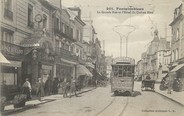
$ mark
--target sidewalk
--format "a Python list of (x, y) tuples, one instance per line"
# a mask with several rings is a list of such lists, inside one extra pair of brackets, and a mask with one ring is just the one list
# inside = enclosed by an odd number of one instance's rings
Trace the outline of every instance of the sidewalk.
[[(13, 104), (6, 106), (5, 107), (4, 113), (3, 111), (2, 114), (9, 114), (20, 111), (23, 111), (27, 109), (32, 108), (38, 105), (44, 104), (50, 102), (61, 99), (63, 99), (63, 95), (61, 94), (56, 94), (58, 95), (54, 95), (46, 96), (41, 98), (41, 101), (37, 100), (37, 99), (29, 101), (27, 101), (25, 107), (19, 108), (15, 108), (14, 109)], [(80, 91), (77, 92), (77, 94), (81, 94), (95, 89), (95, 87), (88, 87), (84, 88)]]
[(156, 83), (155, 86), (155, 92), (173, 101), (184, 107), (184, 91), (180, 92), (178, 92), (172, 91), (171, 94), (166, 93), (168, 92), (168, 90), (162, 91), (159, 89), (160, 84)]

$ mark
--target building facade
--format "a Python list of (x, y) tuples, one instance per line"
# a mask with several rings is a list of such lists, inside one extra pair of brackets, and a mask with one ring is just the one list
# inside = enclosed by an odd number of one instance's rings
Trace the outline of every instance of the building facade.
[[(184, 18), (183, 13), (184, 15), (184, 8), (182, 3), (179, 7), (175, 8), (174, 12), (174, 16), (173, 20), (170, 24), (170, 25), (172, 29), (171, 49), (171, 57), (170, 74), (170, 81), (174, 80), (174, 78), (179, 79), (184, 83), (184, 65)], [(181, 89), (182, 90), (184, 90), (183, 86)]]
[(48, 77), (52, 77), (53, 73), (53, 66), (54, 58), (51, 53), (53, 53), (52, 30), (50, 30), (52, 25), (52, 13), (54, 9), (53, 7), (49, 5), (47, 1), (39, 0), (31, 0), (27, 1), (17, 0), (2, 0), (1, 2), (3, 14), (2, 13), (1, 28), (1, 36), (2, 46), (1, 51), (10, 62), (10, 64), (6, 65), (2, 65), (2, 76), (3, 80), (7, 81), (7, 85), (15, 85), (17, 86), (12, 88), (20, 87), (25, 82), (25, 78), (29, 78), (29, 80), (33, 86), (36, 82), (38, 77), (41, 77), (43, 73)]

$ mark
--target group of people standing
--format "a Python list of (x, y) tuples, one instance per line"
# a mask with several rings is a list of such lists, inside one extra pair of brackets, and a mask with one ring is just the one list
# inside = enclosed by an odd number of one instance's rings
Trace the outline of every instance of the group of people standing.
[(73, 94), (77, 97), (77, 92), (76, 94), (77, 88), (76, 80), (72, 78), (69, 82), (66, 78), (65, 78), (63, 82), (62, 81), (61, 85), (63, 92), (63, 96), (64, 98), (68, 97), (68, 92), (69, 94), (70, 99)]
[[(62, 90), (63, 96), (64, 98), (68, 97), (68, 93), (69, 95), (70, 99), (73, 94), (76, 96), (77, 96), (76, 92), (77, 90), (76, 83), (76, 79), (71, 78), (71, 79), (64, 78), (64, 79), (65, 80), (61, 81), (60, 82), (58, 78), (54, 78), (53, 82), (49, 77), (45, 82), (45, 84), (41, 78), (38, 78), (36, 85), (36, 92), (37, 98), (38, 96), (41, 101), (41, 97), (54, 94), (58, 94), (60, 87)], [(28, 78), (26, 78), (26, 80), (22, 87), (22, 93), (27, 95), (27, 100), (30, 100), (32, 97), (31, 92), (32, 94), (32, 88)]]

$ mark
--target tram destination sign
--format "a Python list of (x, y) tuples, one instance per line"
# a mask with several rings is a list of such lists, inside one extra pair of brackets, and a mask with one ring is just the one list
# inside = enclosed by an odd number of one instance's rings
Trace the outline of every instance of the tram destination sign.
[(118, 63), (129, 64), (134, 65), (135, 64), (135, 60), (133, 58), (127, 57), (118, 57), (113, 60), (113, 64), (120, 64)]

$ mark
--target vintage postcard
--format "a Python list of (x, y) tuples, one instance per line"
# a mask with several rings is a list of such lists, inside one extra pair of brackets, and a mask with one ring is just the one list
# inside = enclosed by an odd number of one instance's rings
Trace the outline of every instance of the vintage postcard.
[(1, 0), (0, 3), (0, 88), (1, 97), (0, 110), (2, 116), (80, 116), (184, 116), (184, 0)]

